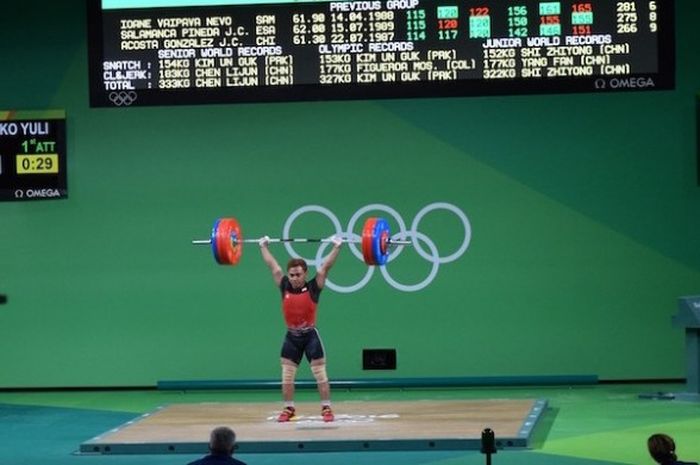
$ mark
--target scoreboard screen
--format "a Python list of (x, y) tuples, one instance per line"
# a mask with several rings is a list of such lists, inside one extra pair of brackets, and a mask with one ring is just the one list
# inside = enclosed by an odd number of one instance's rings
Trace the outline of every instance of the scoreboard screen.
[(61, 110), (49, 110), (45, 111), (0, 111), (0, 201), (18, 201), (59, 199), (68, 197), (67, 186), (66, 140), (65, 112)]
[(672, 89), (675, 81), (674, 20), (673, 0), (359, 0), (337, 1), (173, 0), (88, 0), (90, 105), (100, 107), (274, 101), (463, 96), (544, 93), (629, 91)]

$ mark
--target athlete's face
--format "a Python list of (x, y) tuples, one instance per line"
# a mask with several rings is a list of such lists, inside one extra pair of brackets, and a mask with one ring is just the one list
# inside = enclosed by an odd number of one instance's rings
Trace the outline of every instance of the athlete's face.
[(291, 286), (296, 289), (302, 288), (306, 281), (306, 273), (301, 266), (296, 266), (288, 269), (288, 276)]

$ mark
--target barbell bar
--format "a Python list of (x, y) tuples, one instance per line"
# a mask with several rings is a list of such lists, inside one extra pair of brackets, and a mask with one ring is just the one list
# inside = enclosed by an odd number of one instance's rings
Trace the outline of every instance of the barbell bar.
[[(321, 238), (268, 238), (269, 243), (291, 242), (306, 243), (318, 243), (333, 242), (333, 239), (327, 238), (319, 239)], [(204, 240), (193, 240), (191, 241), (193, 245), (210, 245), (213, 239), (206, 239)], [(262, 238), (263, 237), (255, 239), (239, 239), (237, 243), (259, 243)], [(340, 239), (345, 243), (361, 243), (361, 239)], [(411, 241), (401, 241), (403, 245), (409, 245)]]
[[(260, 239), (244, 239), (242, 233), (240, 225), (234, 217), (216, 219), (213, 225), (210, 238), (190, 241), (194, 245), (209, 245), (217, 263), (224, 265), (236, 265), (240, 260), (244, 243), (259, 243)], [(412, 245), (411, 241), (391, 239), (389, 223), (384, 218), (370, 217), (366, 221), (363, 227), (361, 239), (340, 239), (346, 243), (357, 243), (361, 245), (364, 260), (366, 264), (382, 266), (387, 263), (390, 247), (397, 245)], [(281, 243), (285, 242), (300, 243), (328, 243), (333, 242), (333, 238), (269, 238), (268, 243)]]

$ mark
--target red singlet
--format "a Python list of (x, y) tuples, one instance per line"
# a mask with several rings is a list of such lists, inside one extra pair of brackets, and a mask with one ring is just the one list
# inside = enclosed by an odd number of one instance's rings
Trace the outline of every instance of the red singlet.
[(282, 310), (285, 322), (288, 328), (293, 329), (298, 329), (314, 327), (316, 323), (316, 311), (319, 293), (320, 293), (315, 278), (308, 282), (300, 289), (294, 289), (285, 276), (280, 284), (280, 289), (282, 293)]

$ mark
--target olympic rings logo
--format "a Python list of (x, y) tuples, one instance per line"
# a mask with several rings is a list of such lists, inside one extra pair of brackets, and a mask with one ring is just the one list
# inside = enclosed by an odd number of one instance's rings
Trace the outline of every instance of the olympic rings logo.
[(116, 106), (128, 106), (135, 102), (137, 98), (137, 94), (133, 91), (126, 92), (125, 90), (120, 92), (111, 92), (108, 96), (109, 100)]
[[(371, 211), (380, 211), (388, 214), (398, 223), (399, 231), (392, 235), (392, 239), (403, 240), (411, 240), (414, 249), (420, 257), (432, 264), (428, 276), (422, 281), (415, 284), (404, 284), (397, 281), (390, 275), (387, 266), (377, 267), (369, 266), (365, 276), (357, 283), (345, 286), (333, 283), (330, 279), (326, 279), (326, 286), (339, 293), (351, 293), (361, 289), (370, 281), (376, 269), (379, 268), (386, 282), (399, 291), (408, 292), (415, 292), (424, 289), (435, 279), (440, 265), (455, 261), (465, 253), (470, 244), (472, 232), (471, 225), (467, 216), (462, 210), (452, 204), (444, 202), (435, 202), (425, 206), (416, 214), (409, 228), (401, 215), (391, 207), (383, 204), (372, 204), (364, 206), (353, 214), (344, 230), (337, 216), (327, 208), (316, 205), (309, 205), (303, 206), (294, 211), (287, 219), (284, 224), (282, 237), (290, 237), (290, 230), (295, 220), (302, 215), (308, 213), (318, 213), (325, 216), (330, 220), (337, 235), (346, 240), (361, 240), (361, 235), (354, 232), (355, 226), (362, 216)], [(418, 230), (419, 224), (427, 214), (436, 210), (446, 210), (455, 214), (462, 223), (464, 230), (464, 236), (461, 244), (452, 254), (441, 256), (434, 241), (426, 235)], [(324, 252), (330, 244), (322, 242), (314, 258), (306, 258), (296, 252), (291, 242), (287, 242), (283, 245), (291, 256), (302, 258), (311, 266), (318, 268), (324, 260)], [(354, 256), (363, 262), (363, 254), (356, 243), (348, 242), (348, 246)], [(391, 253), (387, 263), (396, 259), (402, 252), (405, 246), (399, 244)]]

